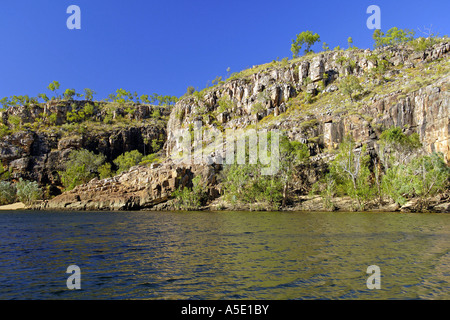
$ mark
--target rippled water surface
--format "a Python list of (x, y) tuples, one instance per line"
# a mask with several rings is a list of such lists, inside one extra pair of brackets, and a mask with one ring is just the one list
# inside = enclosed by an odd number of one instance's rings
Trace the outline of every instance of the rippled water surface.
[[(450, 299), (450, 215), (440, 214), (356, 213), (204, 213), (159, 213), (145, 212), (97, 213), (0, 212), (0, 299), (251, 299)], [(67, 267), (74, 264), (81, 268), (81, 290), (71, 291), (66, 288)], [(369, 265), (378, 265), (381, 270), (381, 290), (369, 290), (365, 284), (369, 276), (366, 272)]]

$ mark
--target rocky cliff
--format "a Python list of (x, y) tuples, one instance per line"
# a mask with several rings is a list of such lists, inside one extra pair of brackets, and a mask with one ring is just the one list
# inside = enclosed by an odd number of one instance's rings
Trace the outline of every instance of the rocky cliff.
[[(246, 128), (252, 125), (261, 128), (276, 128), (284, 130), (292, 140), (307, 141), (329, 148), (335, 148), (345, 135), (350, 134), (357, 140), (363, 142), (376, 141), (381, 130), (394, 126), (401, 127), (419, 133), (426, 150), (442, 152), (448, 162), (450, 158), (449, 133), (449, 79), (448, 58), (450, 50), (450, 43), (442, 43), (427, 51), (419, 53), (405, 47), (391, 47), (373, 52), (369, 50), (358, 50), (330, 52), (303, 57), (290, 63), (276, 62), (246, 70), (242, 76), (213, 88), (204, 90), (201, 95), (194, 96), (181, 100), (175, 107), (168, 122), (167, 154), (169, 155), (176, 144), (173, 132), (181, 127), (185, 128), (195, 121), (202, 121), (203, 126), (230, 129)], [(356, 103), (349, 103), (348, 98), (339, 93), (339, 80), (348, 75), (354, 75), (362, 79), (368, 89), (362, 93), (363, 98)], [(375, 77), (371, 81), (368, 76), (385, 60), (389, 66), (382, 76), (386, 83)], [(315, 103), (308, 104), (301, 100), (305, 93), (318, 99)], [(229, 103), (225, 111), (222, 106), (225, 102)]]
[[(94, 103), (86, 101), (51, 101), (45, 104), (13, 107), (1, 113), (1, 119), (5, 125), (9, 125), (13, 117), (21, 122), (11, 133), (0, 140), (0, 161), (11, 173), (11, 178), (38, 181), (41, 186), (50, 186), (50, 195), (60, 194), (61, 182), (58, 172), (65, 170), (65, 165), (72, 150), (84, 149), (105, 155), (108, 162), (111, 162), (124, 152), (138, 150), (145, 155), (152, 152), (152, 140), (164, 141), (166, 137), (166, 121), (160, 121), (151, 118), (152, 110), (156, 108), (161, 109), (161, 114), (167, 116), (170, 111), (160, 107), (145, 105), (136, 105), (133, 115), (126, 115), (123, 107), (106, 103)], [(71, 123), (67, 121), (67, 113), (72, 112), (81, 112), (87, 104), (96, 105), (88, 121)], [(111, 121), (120, 117), (122, 122), (128, 121), (128, 125), (104, 122), (110, 109)], [(51, 124), (47, 121), (50, 115), (55, 115)]]
[[(346, 135), (351, 135), (362, 144), (368, 145), (369, 151), (376, 154), (381, 131), (393, 126), (400, 127), (407, 133), (417, 132), (426, 152), (442, 152), (448, 164), (450, 160), (449, 129), (449, 90), (450, 68), (449, 61), (450, 43), (443, 41), (424, 52), (417, 52), (406, 46), (394, 46), (373, 51), (356, 49), (343, 51), (330, 51), (309, 55), (289, 61), (276, 61), (246, 70), (215, 86), (182, 98), (171, 110), (166, 127), (142, 124), (117, 128), (94, 134), (90, 132), (64, 138), (49, 132), (20, 131), (1, 140), (1, 160), (9, 165), (13, 173), (38, 180), (42, 183), (57, 183), (56, 172), (70, 149), (85, 148), (106, 154), (111, 159), (127, 150), (150, 148), (144, 144), (142, 136), (147, 136), (151, 139), (163, 135), (165, 139), (165, 151), (167, 158), (161, 165), (135, 167), (119, 176), (103, 180), (96, 179), (71, 191), (37, 205), (36, 208), (56, 209), (107, 210), (152, 209), (162, 210), (171, 208), (171, 195), (178, 187), (191, 185), (194, 177), (201, 174), (211, 201), (220, 197), (220, 165), (182, 165), (174, 163), (170, 157), (177, 148), (175, 131), (181, 128), (188, 129), (195, 121), (201, 121), (205, 131), (247, 128), (281, 129), (292, 140), (307, 143), (317, 168), (323, 169), (322, 165)], [(341, 91), (341, 80), (351, 75), (360, 79), (363, 89), (349, 96)], [(318, 178), (318, 172), (310, 172), (300, 178), (312, 185)], [(145, 119), (150, 107), (139, 106), (135, 116), (139, 119)], [(31, 111), (22, 118), (32, 118), (39, 111)], [(19, 111), (10, 109), (4, 118)], [(309, 186), (303, 186), (304, 196)]]

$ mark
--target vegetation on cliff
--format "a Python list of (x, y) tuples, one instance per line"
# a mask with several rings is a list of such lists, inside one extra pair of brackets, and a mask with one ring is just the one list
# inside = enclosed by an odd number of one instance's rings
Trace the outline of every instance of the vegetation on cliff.
[[(253, 209), (278, 209), (295, 208), (301, 196), (316, 194), (320, 196), (326, 210), (337, 209), (336, 197), (350, 197), (354, 210), (364, 210), (376, 203), (380, 206), (387, 202), (402, 206), (412, 199), (419, 199), (418, 208), (426, 208), (429, 198), (448, 193), (449, 181), (448, 156), (435, 152), (434, 132), (426, 142), (427, 125), (441, 120), (432, 118), (429, 110), (427, 120), (412, 120), (413, 104), (433, 104), (425, 98), (430, 91), (438, 102), (434, 104), (436, 108), (446, 107), (450, 66), (448, 59), (448, 39), (433, 35), (416, 38), (412, 31), (393, 28), (384, 33), (378, 30), (373, 35), (376, 51), (358, 49), (350, 36), (347, 50), (336, 48), (331, 52), (325, 42), (321, 53), (312, 52), (311, 47), (320, 40), (320, 36), (309, 31), (299, 34), (292, 44), (293, 59), (286, 58), (229, 75), (227, 81), (218, 76), (210, 86), (198, 92), (191, 86), (181, 99), (172, 96), (142, 95), (119, 89), (102, 101), (94, 100), (95, 90), (85, 88), (82, 94), (73, 89), (61, 90), (57, 80), (49, 84), (50, 98), (44, 92), (36, 97), (14, 96), (0, 100), (5, 109), (1, 114), (0, 134), (2, 149), (0, 173), (4, 182), (0, 189), (2, 203), (15, 200), (13, 183), (21, 178), (40, 181), (46, 200), (64, 191), (77, 190), (77, 186), (88, 185), (94, 179), (110, 180), (116, 176), (126, 176), (132, 167), (169, 162), (168, 156), (174, 143), (172, 132), (183, 127), (193, 134), (194, 122), (201, 121), (204, 131), (234, 129), (280, 129), (282, 133), (280, 148), (280, 171), (274, 176), (261, 175), (261, 164), (225, 165), (216, 170), (214, 178), (189, 173), (183, 181), (151, 185), (152, 197), (161, 197), (156, 201), (133, 200), (133, 206), (158, 204), (172, 198), (173, 208), (184, 210), (203, 208), (219, 197), (226, 203), (235, 206), (252, 204)], [(161, 190), (173, 190), (170, 198)], [(306, 55), (298, 56), (302, 49)], [(419, 132), (418, 121), (423, 125)]]

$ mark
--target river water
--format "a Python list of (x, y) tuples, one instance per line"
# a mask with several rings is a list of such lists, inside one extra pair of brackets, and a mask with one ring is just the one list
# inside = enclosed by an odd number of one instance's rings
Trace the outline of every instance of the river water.
[[(340, 299), (450, 299), (450, 215), (442, 214), (357, 213), (313, 213), (191, 212), (187, 213), (119, 212), (0, 212), (0, 299), (177, 299), (218, 300), (223, 299), (242, 300)], [(81, 290), (69, 290), (66, 285), (69, 265), (77, 265), (81, 271)], [(373, 265), (380, 267), (381, 289), (369, 290), (366, 283), (368, 278), (367, 268)]]

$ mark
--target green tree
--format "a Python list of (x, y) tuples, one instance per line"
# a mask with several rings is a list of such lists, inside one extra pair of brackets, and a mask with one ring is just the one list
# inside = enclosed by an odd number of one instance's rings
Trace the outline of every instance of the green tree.
[(16, 191), (15, 187), (11, 183), (4, 181), (0, 181), (0, 205), (6, 205), (14, 203), (16, 199)]
[[(305, 161), (309, 158), (309, 150), (307, 146), (297, 141), (291, 141), (284, 135), (279, 135), (279, 146), (278, 151), (274, 150), (272, 152), (279, 152), (279, 172), (275, 175), (263, 175), (262, 172), (263, 165), (259, 162), (255, 164), (250, 164), (248, 150), (246, 152), (246, 165), (236, 163), (224, 166), (223, 176), (224, 194), (226, 199), (232, 202), (241, 202), (250, 204), (255, 203), (265, 203), (275, 209), (286, 205), (287, 201), (290, 197), (289, 190), (299, 164)], [(272, 145), (271, 141), (274, 137), (271, 132), (268, 135), (268, 146)], [(266, 150), (269, 154), (273, 150)]]
[(339, 152), (330, 166), (330, 172), (332, 176), (335, 179), (337, 187), (346, 194), (357, 201), (358, 209), (363, 210), (367, 201), (374, 196), (374, 190), (370, 180), (371, 174), (369, 169), (370, 159), (370, 155), (367, 154), (367, 150), (365, 145), (358, 149), (356, 148), (356, 144), (351, 137), (346, 137), (339, 147)]
[(138, 165), (141, 161), (143, 157), (143, 156), (139, 151), (135, 150), (132, 151), (128, 152), (127, 152), (121, 155), (114, 160), (114, 164), (118, 167), (117, 174), (119, 174), (125, 171), (127, 171), (132, 167)]
[(278, 176), (283, 186), (282, 197), (282, 207), (285, 207), (289, 196), (288, 193), (295, 174), (297, 172), (296, 167), (297, 166), (308, 159), (310, 155), (308, 146), (304, 144), (297, 141), (291, 141), (284, 135), (280, 135), (280, 152), (279, 156), (280, 164), (280, 170)]
[(5, 97), (0, 100), (0, 104), (1, 104), (3, 109), (7, 109), (8, 108), (10, 104), (9, 99), (8, 97)]
[(96, 92), (91, 89), (87, 88), (85, 88), (84, 91), (85, 95), (85, 99), (89, 101), (92, 101)]
[(114, 172), (112, 171), (112, 167), (110, 163), (107, 162), (105, 163), (99, 167), (98, 171), (100, 180), (101, 179), (105, 179), (110, 177), (113, 176)]
[(39, 94), (38, 97), (39, 98), (43, 100), (44, 102), (48, 102), (50, 100), (47, 96), (46, 94)]
[(153, 153), (157, 153), (161, 148), (161, 141), (157, 140), (158, 139), (153, 139), (152, 142), (151, 146), (152, 148)]
[(55, 96), (54, 98), (60, 99), (59, 98), (58, 94), (57, 96), (57, 91), (60, 87), (60, 85), (58, 81), (53, 81), (53, 82), (49, 84), (47, 88), (51, 91), (54, 92)]
[(339, 84), (340, 89), (344, 94), (348, 95), (352, 102), (354, 101), (353, 96), (354, 93), (357, 93), (362, 91), (363, 89), (358, 78), (357, 77), (353, 75), (349, 75), (341, 81), (340, 86)]
[(187, 89), (187, 95), (191, 95), (195, 92), (195, 88), (193, 86), (189, 86)]
[(42, 198), (42, 191), (39, 187), (38, 183), (34, 181), (26, 181), (21, 178), (18, 181), (15, 186), (17, 191), (16, 193), (17, 197), (18, 200), (26, 205), (31, 205), (33, 202)]
[(133, 96), (130, 92), (121, 88), (116, 90), (116, 94), (114, 100), (115, 102), (122, 103), (129, 102), (133, 100)]
[(64, 93), (64, 99), (67, 100), (73, 100), (73, 99), (76, 94), (76, 93), (75, 89), (66, 89), (66, 91)]
[(419, 205), (426, 207), (428, 202), (427, 198), (449, 189), (450, 169), (445, 163), (442, 154), (434, 153), (433, 154), (421, 156), (413, 159), (408, 163), (390, 167), (383, 176), (382, 185), (383, 193), (400, 205), (404, 205), (411, 197), (419, 197)]
[(306, 31), (297, 35), (295, 40), (292, 40), (291, 50), (294, 58), (297, 57), (301, 49), (302, 49), (304, 45), (305, 47), (304, 53), (307, 54), (311, 52), (312, 52), (311, 48), (315, 43), (320, 42), (320, 36), (316, 33), (313, 34), (311, 31)]
[(349, 49), (353, 48), (353, 41), (352, 37), (349, 37), (348, 39), (348, 43)]
[(400, 29), (396, 27), (392, 27), (394, 28), (389, 29), (385, 35), (381, 30), (377, 29), (374, 31), (373, 38), (375, 42), (375, 48), (378, 48), (386, 46), (399, 44), (409, 42), (413, 40), (415, 35), (414, 31), (406, 29)]
[(99, 168), (105, 161), (105, 156), (100, 154), (99, 155), (84, 149), (79, 150), (75, 150), (70, 153), (69, 158), (66, 164), (66, 170), (59, 173), (64, 187), (68, 190), (72, 190), (74, 188), (78, 185), (87, 183), (92, 179), (98, 176), (98, 172)]
[(149, 98), (149, 96), (147, 95), (141, 95), (140, 100), (143, 102), (141, 103), (148, 104), (150, 103)]
[(207, 195), (205, 186), (205, 182), (203, 181), (201, 176), (196, 176), (192, 181), (192, 187), (179, 187), (172, 195), (175, 199), (174, 205), (177, 210), (183, 210), (188, 211), (197, 210), (205, 203), (207, 199)]
[(413, 133), (409, 136), (405, 134), (401, 128), (397, 127), (392, 127), (381, 134), (379, 142), (379, 155), (383, 165), (386, 169), (393, 166), (402, 165), (406, 165), (414, 155), (417, 149), (418, 149), (422, 146), (419, 135), (417, 133)]

